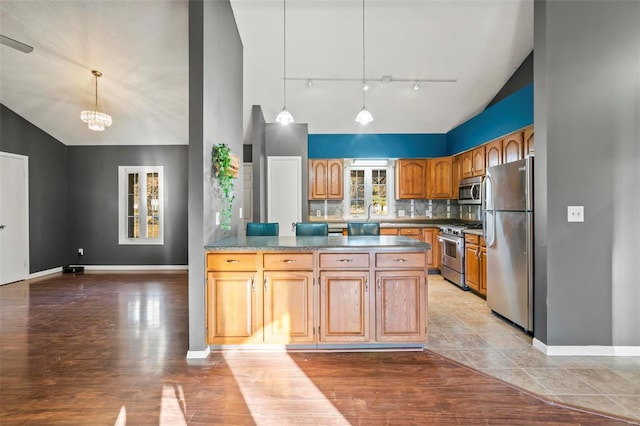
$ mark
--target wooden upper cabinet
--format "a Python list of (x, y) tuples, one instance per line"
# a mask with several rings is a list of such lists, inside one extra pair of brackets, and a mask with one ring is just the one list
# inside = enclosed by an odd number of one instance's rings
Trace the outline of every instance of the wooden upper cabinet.
[(484, 176), (485, 172), (485, 146), (483, 145), (472, 150), (473, 173), (473, 177), (480, 176)]
[(518, 131), (504, 137), (503, 140), (503, 164), (519, 160), (523, 158), (523, 131)]
[(321, 160), (309, 160), (309, 199), (313, 200), (320, 199), (343, 199), (343, 173), (344, 168), (342, 159), (323, 159)]
[(395, 189), (396, 199), (425, 199), (429, 197), (429, 192), (427, 187), (428, 163), (428, 159), (399, 159), (396, 163), (396, 174)]
[(431, 199), (449, 199), (453, 198), (454, 192), (453, 165), (453, 157), (441, 157), (439, 158), (434, 158), (429, 160), (430, 180), (429, 185), (431, 189)]
[(460, 175), (461, 179), (473, 177), (473, 155), (472, 151), (467, 151), (457, 156), (459, 159)]
[(461, 170), (460, 157), (461, 156), (457, 155), (453, 157), (453, 165), (452, 174), (454, 191), (452, 199), (458, 199), (459, 193), (459, 185), (461, 177)]
[(486, 167), (490, 167), (502, 164), (503, 150), (503, 141), (504, 140), (500, 139), (487, 143), (485, 147)]
[(535, 155), (534, 142), (534, 129), (532, 125), (524, 129), (524, 156), (527, 157)]

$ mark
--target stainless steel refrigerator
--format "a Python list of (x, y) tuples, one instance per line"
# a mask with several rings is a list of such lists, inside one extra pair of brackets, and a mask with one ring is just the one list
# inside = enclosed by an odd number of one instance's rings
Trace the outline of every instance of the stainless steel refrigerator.
[(533, 331), (533, 157), (488, 168), (484, 182), (483, 221), (484, 235), (487, 247), (487, 304), (491, 310), (520, 326), (526, 331)]

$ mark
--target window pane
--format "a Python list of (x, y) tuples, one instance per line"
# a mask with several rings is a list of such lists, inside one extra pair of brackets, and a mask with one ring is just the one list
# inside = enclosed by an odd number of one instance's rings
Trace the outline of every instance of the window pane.
[(147, 173), (146, 178), (146, 192), (147, 216), (146, 220), (147, 226), (147, 238), (156, 238), (159, 234), (159, 230), (158, 226), (159, 222), (158, 218), (159, 204), (159, 200), (158, 196), (159, 192), (158, 187), (158, 172)]
[(364, 170), (351, 170), (350, 175), (350, 215), (357, 215), (364, 214), (365, 210), (364, 203), (365, 205), (365, 174)]
[(374, 169), (372, 172), (372, 201), (374, 214), (383, 215), (387, 215), (387, 173), (386, 169)]
[(128, 184), (127, 191), (127, 236), (130, 238), (139, 238), (139, 207), (138, 203), (139, 195), (139, 174), (135, 173), (130, 173), (127, 180)]

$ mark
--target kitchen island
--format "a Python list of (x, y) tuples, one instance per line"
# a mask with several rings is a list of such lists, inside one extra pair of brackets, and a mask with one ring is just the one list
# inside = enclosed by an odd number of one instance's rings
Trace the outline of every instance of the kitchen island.
[(431, 248), (430, 244), (403, 236), (313, 237), (230, 237), (205, 246), (207, 343), (211, 349), (273, 349), (338, 350), (423, 349), (426, 343), (427, 329), (427, 253)]

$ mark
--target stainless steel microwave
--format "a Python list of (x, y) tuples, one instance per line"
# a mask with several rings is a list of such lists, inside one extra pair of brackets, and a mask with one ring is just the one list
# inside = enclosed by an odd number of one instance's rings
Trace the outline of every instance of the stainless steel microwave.
[(459, 184), (458, 201), (459, 204), (481, 204), (482, 192), (482, 177), (474, 177), (472, 178), (466, 178), (461, 180)]

